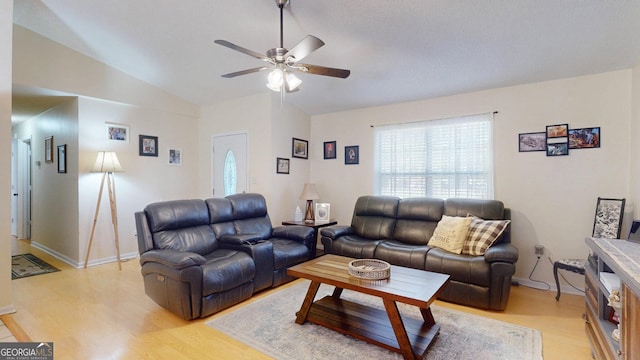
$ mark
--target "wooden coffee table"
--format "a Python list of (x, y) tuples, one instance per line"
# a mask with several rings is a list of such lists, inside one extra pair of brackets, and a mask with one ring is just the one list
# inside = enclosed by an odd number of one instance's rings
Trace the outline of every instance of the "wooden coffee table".
[[(311, 283), (301, 307), (297, 313), (296, 323), (303, 324), (308, 321), (371, 343), (402, 354), (405, 359), (420, 359), (438, 333), (441, 326), (435, 323), (430, 306), (449, 280), (449, 275), (391, 265), (390, 279), (380, 280), (364, 280), (351, 276), (348, 272), (348, 263), (355, 259), (334, 255), (325, 255), (287, 269), (288, 274), (296, 277), (310, 279)], [(384, 303), (385, 311), (339, 298), (344, 288), (349, 290), (380, 297)], [(411, 318), (402, 318), (397, 307), (397, 301), (419, 307), (423, 321)], [(335, 286), (333, 294), (314, 301), (319, 287), (322, 283)]]

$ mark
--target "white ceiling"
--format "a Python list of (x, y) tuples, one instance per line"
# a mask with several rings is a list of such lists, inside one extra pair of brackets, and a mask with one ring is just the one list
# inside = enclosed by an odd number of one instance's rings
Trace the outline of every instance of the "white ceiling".
[[(633, 0), (323, 0), (292, 0), (284, 15), (284, 46), (291, 48), (307, 34), (316, 35), (327, 44), (304, 59), (307, 63), (352, 70), (351, 77), (343, 79), (306, 74), (298, 76), (304, 81), (299, 92), (286, 95), (286, 100), (312, 115), (331, 112), (435, 97), (479, 90), (630, 68), (640, 62), (640, 1)], [(221, 74), (264, 65), (258, 60), (213, 43), (217, 39), (223, 39), (260, 53), (279, 45), (279, 11), (274, 0), (15, 0), (13, 22), (197, 104), (209, 104), (232, 98), (270, 91), (265, 86), (267, 72), (250, 74), (232, 79), (221, 78)]]

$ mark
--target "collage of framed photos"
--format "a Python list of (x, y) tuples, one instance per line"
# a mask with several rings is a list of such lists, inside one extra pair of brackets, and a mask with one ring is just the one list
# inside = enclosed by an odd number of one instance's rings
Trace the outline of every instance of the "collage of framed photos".
[(545, 132), (541, 132), (523, 133), (519, 134), (519, 152), (545, 151), (547, 156), (560, 156), (569, 155), (569, 150), (593, 148), (599, 148), (601, 136), (600, 127), (594, 127), (573, 129), (569, 129), (568, 124), (558, 124), (554, 125), (548, 125)]
[[(292, 145), (291, 156), (294, 158), (305, 159), (309, 159), (309, 141), (297, 138), (292, 138)], [(359, 165), (359, 145), (344, 146), (344, 165)], [(323, 156), (324, 160), (337, 159), (337, 141), (327, 141), (323, 143)], [(289, 174), (290, 170), (291, 162), (290, 158), (286, 158), (276, 157), (276, 174)]]

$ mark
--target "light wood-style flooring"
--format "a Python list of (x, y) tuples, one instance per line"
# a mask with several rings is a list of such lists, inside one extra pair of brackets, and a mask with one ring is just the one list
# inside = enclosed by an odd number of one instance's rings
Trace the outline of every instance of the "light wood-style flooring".
[[(206, 326), (206, 322), (216, 316), (193, 321), (184, 321), (158, 306), (145, 295), (138, 259), (123, 263), (122, 272), (115, 263), (80, 269), (76, 269), (30, 246), (25, 241), (15, 241), (14, 254), (30, 252), (63, 271), (12, 281), (14, 306), (18, 312), (1, 317), (19, 341), (53, 341), (56, 359), (269, 359), (269, 357), (229, 337)], [(513, 287), (507, 310), (503, 312), (485, 311), (437, 301), (437, 305), (537, 329), (542, 332), (544, 358), (548, 360), (559, 359), (591, 359), (591, 352), (584, 330), (584, 297), (565, 293), (557, 303), (553, 292), (521, 287)], [(255, 295), (249, 302), (266, 295), (274, 289)], [(299, 309), (291, 309), (292, 313)]]

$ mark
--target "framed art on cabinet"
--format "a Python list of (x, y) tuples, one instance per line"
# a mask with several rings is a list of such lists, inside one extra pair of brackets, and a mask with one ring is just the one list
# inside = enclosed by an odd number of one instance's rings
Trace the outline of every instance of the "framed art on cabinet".
[(294, 138), (292, 138), (292, 157), (306, 159), (308, 159), (308, 141), (300, 139)]
[(139, 135), (139, 156), (149, 156), (158, 157), (158, 137), (154, 136), (143, 135)]
[(283, 158), (277, 158), (277, 162), (276, 171), (277, 174), (289, 174), (290, 160), (291, 159)]
[(314, 216), (316, 222), (328, 222), (330, 219), (330, 204), (328, 203), (316, 203), (315, 206), (315, 212)]

